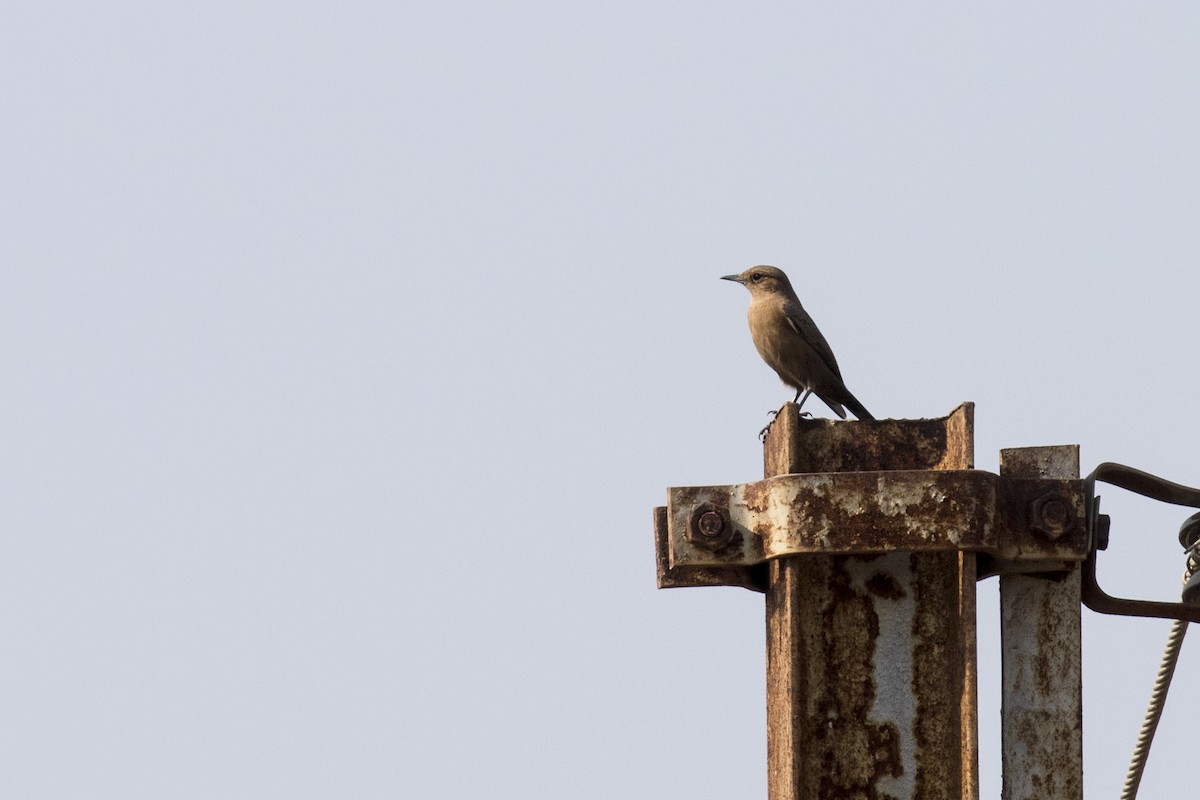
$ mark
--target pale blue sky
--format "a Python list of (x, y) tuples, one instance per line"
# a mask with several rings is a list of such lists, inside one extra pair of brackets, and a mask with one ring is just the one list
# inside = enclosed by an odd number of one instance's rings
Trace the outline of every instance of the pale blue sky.
[[(1200, 9), (1193, 4), (813, 5), (748, 3), (211, 3), (189, 6), (119, 2), (10, 4), (0, 17), (0, 203), (0, 366), (4, 501), (0, 502), (0, 796), (19, 798), (716, 798), (765, 796), (762, 597), (735, 589), (655, 591), (650, 511), (670, 485), (746, 482), (762, 474), (757, 429), (790, 393), (755, 356), (745, 325), (745, 291), (717, 278), (763, 261), (785, 268), (837, 354), (850, 388), (876, 416), (939, 417), (965, 399), (977, 402), (977, 466), (995, 471), (1000, 447), (1080, 443), (1085, 471), (1113, 459), (1196, 485), (1200, 279)], [(1088, 796), (1116, 797), (1167, 629), (1166, 623), (1102, 619), (1085, 611), (1085, 771)], [(1118, 593), (1174, 598), (1182, 565), (1174, 535), (1185, 514), (1105, 493), (1114, 539), (1104, 578)], [(1188, 798), (1198, 645), (1187, 642), (1142, 796)], [(980, 586), (982, 796), (999, 796), (995, 581)]]

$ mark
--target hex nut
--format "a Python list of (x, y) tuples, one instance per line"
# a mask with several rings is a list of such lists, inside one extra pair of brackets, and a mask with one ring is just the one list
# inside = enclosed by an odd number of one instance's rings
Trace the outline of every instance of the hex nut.
[(1030, 526), (1033, 531), (1054, 540), (1069, 532), (1076, 526), (1076, 516), (1069, 502), (1060, 494), (1052, 492), (1044, 495), (1035, 500), (1032, 504)]
[(728, 545), (733, 536), (733, 528), (726, 509), (707, 503), (699, 506), (694, 510), (689, 520), (687, 534), (688, 541), (700, 547), (713, 551), (719, 550)]

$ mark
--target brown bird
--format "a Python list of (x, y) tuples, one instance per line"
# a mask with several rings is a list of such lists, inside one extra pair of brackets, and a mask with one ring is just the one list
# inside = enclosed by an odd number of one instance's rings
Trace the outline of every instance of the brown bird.
[(846, 419), (846, 407), (860, 420), (875, 419), (845, 386), (835, 358), (826, 340), (800, 302), (786, 274), (777, 267), (763, 265), (752, 267), (737, 275), (728, 275), (721, 278), (743, 284), (751, 293), (748, 317), (753, 341), (761, 357), (779, 376), (785, 384), (797, 390), (793, 403), (798, 400), (801, 408), (810, 394), (815, 394), (841, 418)]

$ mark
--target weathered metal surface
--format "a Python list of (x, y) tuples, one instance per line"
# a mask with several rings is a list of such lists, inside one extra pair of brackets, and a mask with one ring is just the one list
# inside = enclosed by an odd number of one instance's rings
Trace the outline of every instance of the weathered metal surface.
[(1081, 560), (1087, 556), (1086, 503), (1082, 481), (1004, 479), (994, 474), (972, 470), (925, 470), (781, 475), (750, 484), (697, 487), (675, 487), (668, 490), (668, 564), (673, 567), (753, 565), (776, 557), (805, 553), (854, 554), (964, 550), (984, 552), (1010, 561), (1043, 560)]
[(977, 690), (977, 620), (976, 607), (978, 575), (977, 554), (969, 552), (960, 552), (957, 573), (959, 584), (957, 597), (959, 601), (956, 618), (960, 627), (963, 683), (961, 694), (958, 699), (960, 716), (960, 750), (962, 773), (963, 800), (977, 800), (979, 792), (978, 717)]
[[(1080, 564), (1069, 564), (1059, 572), (1034, 575), (1003, 573), (1000, 577), (1002, 659), (1002, 722), (1003, 800), (1080, 800), (1082, 796), (1082, 715), (1080, 659)], [(1002, 477), (1072, 479), (1079, 477), (1078, 446), (1061, 446), (1001, 450), (1001, 473)]]
[(962, 642), (955, 614), (947, 614), (940, 601), (955, 591), (957, 553), (921, 554), (893, 553), (873, 556), (804, 556), (772, 563), (772, 628), (789, 619), (797, 622), (791, 636), (770, 637), (773, 647), (789, 646), (772, 654), (781, 672), (770, 676), (771, 688), (796, 687), (790, 723), (775, 731), (784, 741), (768, 741), (773, 784), (796, 778), (794, 798), (878, 797), (913, 798), (958, 798), (963, 766), (957, 756), (962, 743), (959, 702), (963, 691)]
[(654, 511), (654, 523), (657, 578), (658, 588), (674, 588), (720, 586), (738, 586), (761, 592), (766, 588), (766, 565), (752, 566), (670, 566), (668, 555), (668, 527), (666, 507), (656, 507)]
[[(773, 800), (832, 800), (836, 798), (906, 798), (970, 800), (977, 798), (974, 660), (974, 555), (953, 550), (833, 556), (823, 552), (776, 556), (767, 562), (767, 697), (769, 797)], [(944, 420), (831, 423), (800, 420), (790, 405), (766, 437), (765, 458), (768, 473), (808, 471), (968, 468), (972, 457), (971, 407), (966, 405)], [(738, 524), (738, 504), (729, 504), (730, 487), (724, 487), (733, 533), (727, 548), (741, 547), (756, 534)], [(767, 491), (762, 513), (784, 515), (771, 523), (775, 531), (792, 522), (793, 503), (771, 500)], [(833, 519), (825, 536), (834, 541), (855, 512)], [(880, 479), (872, 487), (862, 484), (862, 505), (869, 506)], [(875, 541), (865, 527), (851, 535), (874, 548)]]
[[(764, 448), (764, 475), (769, 476), (793, 473), (824, 472), (856, 472), (877, 470), (885, 461), (889, 470), (970, 469), (974, 467), (973, 451), (965, 460), (959, 457), (973, 447), (974, 403), (963, 403), (944, 418), (910, 420), (880, 419), (861, 427), (847, 426), (837, 420), (800, 417), (793, 404), (789, 404), (772, 425), (770, 431), (777, 446)], [(803, 437), (804, 447), (792, 446)]]

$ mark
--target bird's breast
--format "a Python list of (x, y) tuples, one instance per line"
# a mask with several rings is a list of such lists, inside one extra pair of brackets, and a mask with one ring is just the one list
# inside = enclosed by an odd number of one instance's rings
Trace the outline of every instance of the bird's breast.
[(753, 341), (761, 357), (787, 383), (795, 387), (807, 384), (807, 376), (800, 373), (808, 372), (804, 367), (805, 353), (799, 336), (789, 322), (782, 308), (777, 304), (757, 302), (750, 305), (748, 319)]

